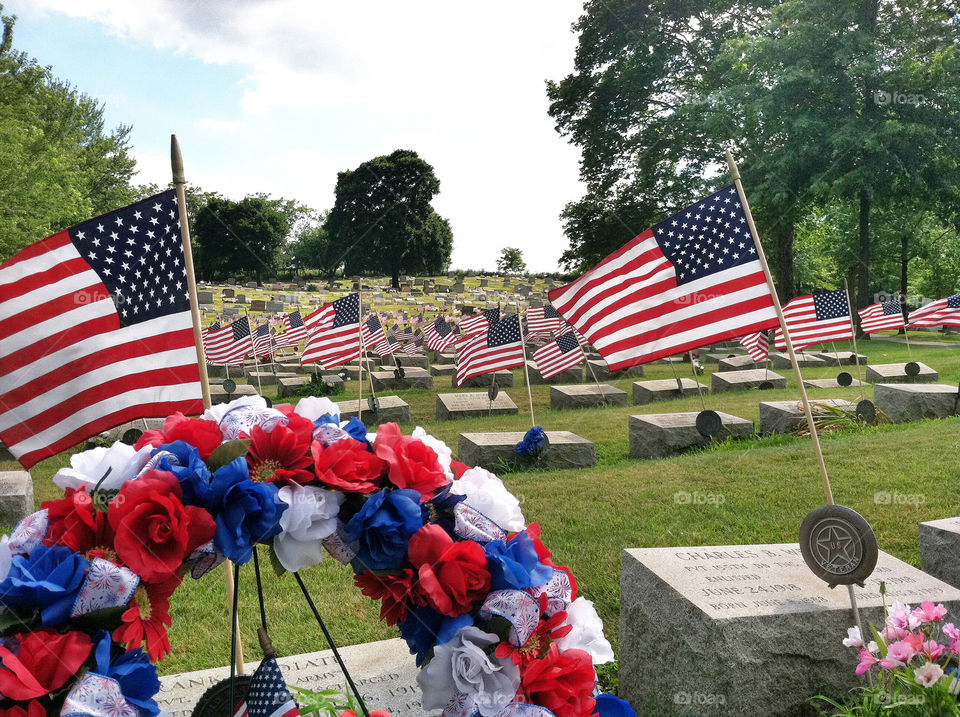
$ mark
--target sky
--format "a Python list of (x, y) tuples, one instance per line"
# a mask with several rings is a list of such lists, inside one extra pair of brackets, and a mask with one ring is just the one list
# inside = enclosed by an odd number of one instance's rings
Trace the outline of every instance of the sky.
[(135, 182), (165, 185), (170, 181), (169, 142), (175, 132), (183, 152), (188, 183), (236, 199), (256, 192), (297, 200), (319, 210), (332, 208), (337, 173), (399, 148), (414, 150), (433, 166), (442, 186), (432, 206), (450, 221), (454, 237), (452, 269), (493, 269), (502, 247), (519, 246), (531, 272), (554, 271), (567, 243), (559, 216), (565, 204), (584, 194), (578, 175), (579, 152), (557, 133), (547, 111), (545, 79), (560, 80), (572, 71), (576, 37), (570, 28), (581, 13), (583, 0), (490, 0), (480, 3), (427, 0), (334, 2), (325, 0), (2, 0), (5, 14), (15, 14), (14, 46), (53, 68), (53, 74), (105, 103), (108, 126), (132, 125), (132, 150), (139, 172)]

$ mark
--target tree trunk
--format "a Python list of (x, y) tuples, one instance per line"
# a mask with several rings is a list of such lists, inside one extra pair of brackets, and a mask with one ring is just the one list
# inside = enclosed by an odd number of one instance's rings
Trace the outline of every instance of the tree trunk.
[(869, 191), (865, 188), (860, 190), (859, 197), (860, 201), (858, 222), (859, 226), (858, 277), (856, 305), (857, 310), (870, 305), (870, 277), (871, 255), (870, 217), (871, 203)]
[(399, 291), (400, 287), (399, 276), (399, 267), (394, 265), (391, 269), (391, 285), (393, 289)]
[(796, 282), (794, 270), (794, 250), (795, 226), (793, 222), (778, 224), (774, 237), (774, 266), (772, 272), (778, 295), (783, 305), (796, 296)]

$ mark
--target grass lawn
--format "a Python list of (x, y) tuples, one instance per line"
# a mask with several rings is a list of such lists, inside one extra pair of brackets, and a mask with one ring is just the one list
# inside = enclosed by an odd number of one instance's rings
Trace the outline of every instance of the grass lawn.
[[(619, 630), (619, 572), (622, 549), (638, 547), (795, 542), (803, 515), (825, 501), (817, 465), (809, 440), (782, 436), (713, 446), (703, 451), (670, 459), (643, 461), (628, 459), (627, 421), (631, 414), (701, 410), (698, 397), (651, 405), (558, 412), (549, 410), (549, 386), (534, 386), (533, 399), (537, 423), (550, 430), (570, 430), (595, 442), (598, 463), (595, 469), (504, 474), (502, 479), (520, 499), (527, 523), (538, 522), (557, 563), (570, 565), (579, 581), (581, 594), (595, 601), (616, 650)], [(918, 567), (917, 523), (958, 514), (957, 450), (960, 445), (960, 418), (853, 430), (822, 440), (836, 501), (860, 511), (874, 526), (882, 549)], [(222, 568), (197, 582), (188, 578), (173, 597), (172, 653), (159, 667), (164, 674), (227, 664), (230, 634)], [(378, 621), (378, 607), (353, 588), (350, 569), (327, 557), (323, 564), (302, 573), (332, 633), (341, 645), (392, 637), (397, 633)], [(264, 584), (270, 633), (282, 654), (309, 652), (327, 647), (292, 577), (276, 578), (266, 565)], [(524, 430), (531, 425), (521, 372), (516, 370), (517, 388), (506, 389), (521, 410), (518, 416), (435, 422), (435, 393), (449, 390), (449, 377), (436, 377), (437, 391), (411, 390), (397, 393), (411, 405), (414, 423), (402, 426), (405, 433), (420, 425), (455, 449), (459, 432)], [(910, 348), (897, 342), (861, 341), (858, 348), (873, 364), (919, 360), (940, 371), (940, 382), (956, 385), (960, 377), (960, 351), (922, 346), (923, 339), (942, 340), (941, 335), (919, 336)], [(788, 380), (787, 390), (706, 395), (706, 407), (758, 421), (758, 401), (798, 399), (794, 375), (780, 371)], [(255, 634), (259, 620), (252, 564), (241, 570), (241, 620), (243, 641), (251, 660), (260, 657)], [(37, 502), (60, 496), (50, 478), (69, 458), (62, 454), (33, 469)], [(690, 365), (647, 365), (645, 378), (689, 377)], [(710, 493), (723, 498), (710, 504), (677, 504), (673, 495), (679, 491)], [(811, 398), (860, 399), (860, 389), (810, 390)], [(876, 504), (873, 498), (878, 491), (919, 496), (917, 503)], [(804, 369), (804, 378), (832, 377), (841, 368)], [(633, 378), (610, 382), (630, 393)], [(355, 396), (356, 382), (349, 382), (343, 399)], [(837, 343), (836, 350), (851, 350), (850, 345)], [(16, 465), (0, 464), (0, 469), (16, 469)]]

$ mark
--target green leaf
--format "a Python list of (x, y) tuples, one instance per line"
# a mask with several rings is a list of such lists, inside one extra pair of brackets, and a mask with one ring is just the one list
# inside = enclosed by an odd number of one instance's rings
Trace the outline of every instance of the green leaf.
[(210, 469), (214, 472), (221, 467), (228, 464), (237, 458), (246, 456), (251, 443), (251, 439), (241, 439), (227, 442), (226, 442), (214, 450), (207, 462)]
[(7, 634), (31, 629), (33, 627), (39, 627), (41, 622), (40, 614), (40, 610), (36, 608), (30, 608), (17, 607), (9, 609), (0, 615), (0, 634)]
[(73, 626), (86, 631), (107, 630), (111, 632), (122, 624), (121, 618), (124, 612), (128, 609), (126, 605), (120, 607), (100, 609), (77, 617), (71, 620)]

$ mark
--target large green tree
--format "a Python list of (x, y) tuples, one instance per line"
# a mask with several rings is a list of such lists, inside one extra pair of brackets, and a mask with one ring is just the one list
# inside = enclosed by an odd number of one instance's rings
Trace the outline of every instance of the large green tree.
[(389, 155), (380, 156), (363, 163), (355, 169), (338, 173), (335, 194), (335, 204), (325, 224), (327, 239), (334, 248), (327, 260), (330, 270), (336, 270), (342, 263), (345, 274), (385, 273), (390, 276), (394, 288), (399, 288), (400, 273), (433, 273), (446, 270), (452, 249), (452, 234), (448, 222), (436, 214), (430, 203), (439, 190), (440, 185), (432, 166), (411, 150), (397, 150)]

